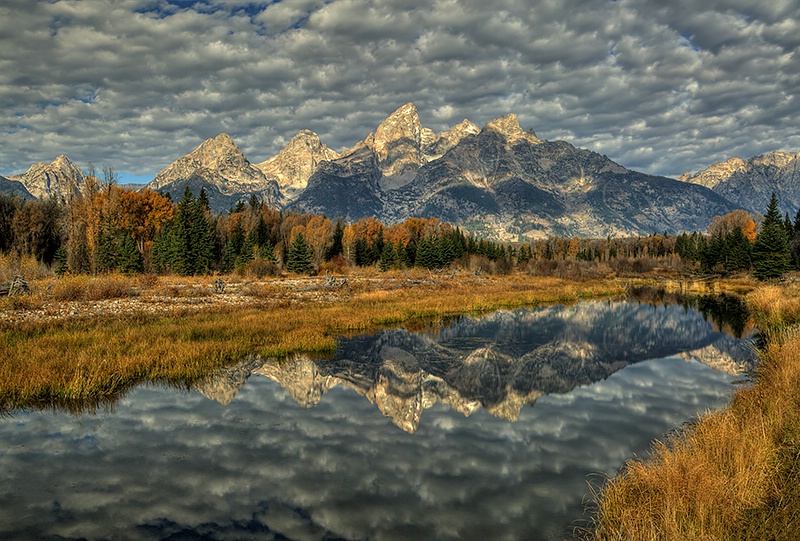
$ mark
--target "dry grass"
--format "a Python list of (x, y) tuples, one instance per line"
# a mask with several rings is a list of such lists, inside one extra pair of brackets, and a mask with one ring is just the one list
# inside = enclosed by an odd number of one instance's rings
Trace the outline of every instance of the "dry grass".
[(693, 428), (685, 430), (664, 443), (657, 443), (646, 460), (632, 460), (598, 495), (595, 529), (585, 537), (596, 540), (765, 540), (794, 539), (800, 528), (800, 398), (800, 333), (795, 325), (800, 317), (800, 292), (790, 286), (763, 286), (750, 293), (746, 299), (756, 311), (761, 324), (772, 326), (755, 384), (737, 392), (728, 408), (705, 416)]
[(21, 257), (13, 253), (0, 254), (0, 283), (9, 283), (14, 277), (19, 275), (24, 277), (28, 280), (33, 280), (42, 278), (53, 275), (48, 266), (36, 260), (35, 257), (28, 255)]
[[(378, 282), (365, 280), (333, 295), (307, 303), (280, 292), (291, 285), (277, 281), (262, 285), (239, 285), (249, 294), (270, 299), (265, 308), (242, 308), (158, 316), (137, 314), (83, 321), (40, 322), (32, 321), (0, 327), (0, 411), (53, 403), (68, 405), (112, 396), (141, 381), (188, 382), (250, 353), (281, 357), (298, 352), (317, 353), (333, 351), (337, 336), (373, 330), (385, 325), (431, 323), (457, 314), (556, 302), (573, 302), (583, 298), (622, 294), (623, 289), (614, 282), (584, 282), (577, 284), (557, 279), (518, 275), (499, 279), (477, 279), (470, 276), (432, 280), (409, 287), (396, 287), (396, 282), (381, 282), (392, 287), (382, 291)], [(89, 296), (93, 279), (81, 278), (59, 282), (68, 293), (60, 293), (63, 297)], [(194, 283), (160, 279), (156, 287), (210, 292), (213, 278)], [(107, 291), (122, 292), (106, 282)]]

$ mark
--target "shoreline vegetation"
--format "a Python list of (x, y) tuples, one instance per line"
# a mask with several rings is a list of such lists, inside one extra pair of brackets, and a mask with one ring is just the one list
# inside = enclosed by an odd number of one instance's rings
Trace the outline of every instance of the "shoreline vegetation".
[(688, 540), (791, 540), (800, 530), (800, 325), (800, 288), (795, 284), (785, 285), (760, 285), (744, 296), (762, 334), (761, 363), (755, 375), (755, 383), (736, 391), (728, 407), (704, 415), (696, 422), (653, 444), (648, 457), (630, 459), (615, 477), (597, 490), (592, 523), (582, 536), (587, 541)]

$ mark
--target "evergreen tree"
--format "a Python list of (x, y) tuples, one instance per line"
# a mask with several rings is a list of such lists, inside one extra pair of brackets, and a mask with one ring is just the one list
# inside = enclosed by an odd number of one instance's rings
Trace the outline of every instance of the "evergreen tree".
[(456, 257), (456, 248), (451, 237), (446, 235), (439, 239), (436, 252), (437, 258), (437, 267), (445, 267), (451, 264)]
[(342, 219), (337, 219), (334, 230), (332, 243), (325, 255), (325, 260), (330, 260), (337, 255), (343, 254), (343, 245), (342, 243), (344, 231), (344, 225)]
[(268, 239), (263, 245), (259, 245), (257, 251), (258, 257), (262, 259), (267, 260), (275, 264), (277, 261), (274, 251), (274, 246)]
[(195, 202), (190, 209), (190, 217), (191, 223), (189, 232), (190, 244), (190, 274), (205, 274), (211, 271), (215, 258), (215, 246), (213, 230), (206, 214), (208, 210), (208, 200), (203, 187), (200, 196)]
[(790, 236), (790, 251), (792, 268), (796, 270), (800, 270), (800, 209), (798, 209), (793, 225), (793, 232)]
[(377, 236), (370, 247), (369, 264), (375, 263), (379, 261), (383, 251), (384, 243), (383, 232), (383, 228), (381, 227), (378, 232)]
[(171, 222), (166, 222), (157, 233), (153, 242), (152, 253), (152, 261), (153, 265), (158, 272), (166, 272), (171, 270), (170, 259), (171, 231)]
[(223, 251), (223, 272), (231, 272), (236, 266), (236, 262), (240, 255), (245, 242), (245, 237), (243, 229), (240, 222), (237, 222), (234, 227)]
[(384, 243), (379, 262), (379, 268), (384, 272), (397, 265), (396, 259), (397, 255), (393, 242), (389, 241)]
[(118, 256), (118, 268), (121, 272), (129, 274), (144, 272), (144, 264), (142, 255), (137, 248), (136, 243), (130, 234), (124, 233), (120, 237), (119, 241)]
[(95, 254), (95, 270), (100, 273), (112, 272), (118, 268), (118, 251), (117, 240), (109, 227), (103, 227), (99, 234), (97, 248)]
[(752, 258), (755, 276), (760, 280), (779, 276), (789, 270), (790, 262), (789, 244), (783, 221), (778, 210), (777, 196), (773, 193), (767, 212), (761, 225), (761, 229), (756, 238), (752, 251)]
[(426, 236), (421, 239), (417, 247), (415, 265), (429, 269), (433, 269), (439, 267), (439, 258), (437, 252), (436, 240), (430, 236)]
[(210, 204), (208, 196), (206, 191), (204, 187), (201, 187), (197, 200), (198, 204), (205, 210), (210, 210)]
[(371, 262), (371, 250), (365, 238), (358, 238), (355, 243), (354, 250), (354, 261), (357, 266), (368, 266)]
[(730, 272), (749, 270), (751, 266), (752, 245), (746, 237), (740, 228), (736, 227), (731, 232), (726, 235), (725, 242), (725, 269)]
[(395, 257), (394, 259), (398, 268), (403, 268), (412, 266), (412, 262), (409, 258), (408, 252), (402, 241), (398, 241), (397, 245), (395, 247)]
[(194, 270), (192, 235), (193, 211), (195, 205), (195, 200), (191, 190), (186, 186), (182, 199), (178, 203), (173, 223), (170, 231), (168, 252), (166, 258), (170, 270), (178, 274), (185, 275), (192, 275)]
[(523, 265), (528, 263), (532, 258), (532, 254), (530, 245), (525, 244), (520, 247), (518, 258), (518, 262)]
[(243, 268), (248, 262), (254, 259), (255, 255), (255, 235), (251, 232), (245, 239), (240, 252), (235, 262), (235, 267), (239, 269)]
[(62, 243), (56, 251), (54, 258), (54, 273), (59, 277), (63, 276), (68, 270), (67, 258), (67, 254), (65, 246)]
[(313, 269), (313, 255), (309, 246), (302, 233), (297, 233), (294, 237), (288, 251), (286, 266), (287, 270), (300, 274), (309, 274)]

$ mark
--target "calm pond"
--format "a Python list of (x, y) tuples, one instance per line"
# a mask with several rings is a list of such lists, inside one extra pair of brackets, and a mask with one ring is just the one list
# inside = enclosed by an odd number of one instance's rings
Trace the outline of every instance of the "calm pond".
[(740, 320), (722, 321), (734, 302), (704, 299), (690, 305), (630, 302), (591, 302), (459, 318), (446, 327), (416, 333), (395, 329), (343, 341), (332, 359), (318, 360), (302, 357), (280, 364), (251, 357), (186, 392), (144, 385), (127, 394), (111, 408), (75, 415), (61, 411), (18, 411), (0, 419), (0, 539), (208, 539), (375, 540), (438, 539), (563, 539), (584, 522), (588, 485), (614, 473), (628, 457), (644, 454), (652, 441), (708, 409), (724, 405), (736, 380), (753, 367), (755, 354), (748, 327)]

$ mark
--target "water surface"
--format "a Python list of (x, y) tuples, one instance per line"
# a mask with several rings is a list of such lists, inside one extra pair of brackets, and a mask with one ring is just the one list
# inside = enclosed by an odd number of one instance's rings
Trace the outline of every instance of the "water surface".
[(449, 327), (422, 334), (397, 329), (341, 341), (333, 359), (298, 358), (281, 364), (256, 358), (246, 359), (187, 392), (142, 386), (122, 398), (112, 409), (75, 416), (62, 411), (18, 412), (0, 421), (0, 539), (561, 539), (580, 523), (589, 480), (612, 474), (628, 457), (646, 452), (651, 441), (706, 410), (725, 404), (733, 381), (752, 366), (753, 350), (748, 341), (727, 334), (690, 306), (608, 302), (592, 302), (456, 319)]

